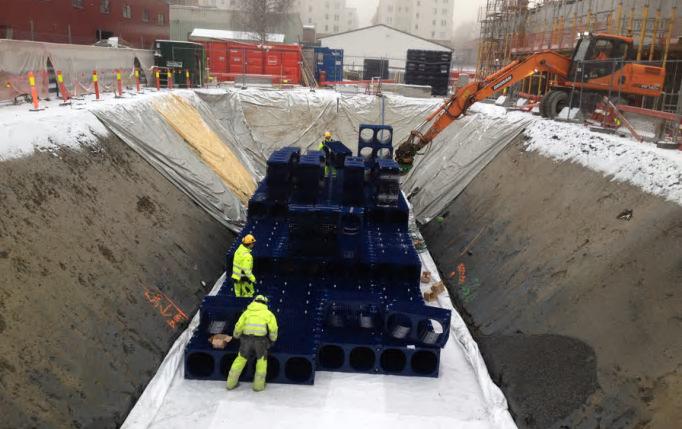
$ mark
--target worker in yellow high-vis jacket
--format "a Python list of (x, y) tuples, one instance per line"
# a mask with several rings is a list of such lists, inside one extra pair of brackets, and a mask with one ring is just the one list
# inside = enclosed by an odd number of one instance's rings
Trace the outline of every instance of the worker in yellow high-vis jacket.
[[(328, 131), (327, 130), (324, 134), (324, 138), (322, 142), (320, 144), (318, 148), (318, 150), (324, 153), (325, 144), (332, 141), (332, 133)], [(325, 177), (329, 175), (330, 170), (329, 168), (325, 163), (324, 172)]]
[(255, 293), (255, 285), (256, 279), (253, 273), (253, 256), (250, 254), (256, 241), (255, 237), (248, 233), (243, 239), (241, 244), (236, 251), (233, 258), (233, 269), (231, 277), (233, 281), (234, 290), (236, 297), (253, 297)]
[(267, 307), (268, 299), (262, 295), (258, 295), (242, 314), (235, 325), (233, 337), (240, 340), (240, 345), (238, 354), (231, 366), (227, 379), (227, 389), (231, 390), (237, 387), (239, 378), (249, 359), (256, 358), (256, 366), (253, 387), (253, 391), (262, 391), (265, 387), (265, 383), (267, 371), (267, 352), (271, 345), (277, 340), (278, 328), (276, 317)]

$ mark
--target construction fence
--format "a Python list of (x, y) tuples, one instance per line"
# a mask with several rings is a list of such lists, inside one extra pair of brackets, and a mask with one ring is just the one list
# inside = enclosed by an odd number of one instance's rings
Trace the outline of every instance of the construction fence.
[(117, 75), (121, 76), (122, 84), (129, 88), (136, 84), (135, 73), (136, 68), (140, 73), (140, 78), (144, 83), (151, 82), (154, 59), (153, 51), (124, 48), (101, 47), (0, 39), (0, 102), (6, 102), (31, 93), (29, 74), (35, 75), (35, 86), (39, 98), (56, 97), (57, 87), (57, 73), (61, 72), (64, 87), (74, 96), (95, 92), (94, 81), (98, 82), (100, 92), (114, 91), (117, 84)]

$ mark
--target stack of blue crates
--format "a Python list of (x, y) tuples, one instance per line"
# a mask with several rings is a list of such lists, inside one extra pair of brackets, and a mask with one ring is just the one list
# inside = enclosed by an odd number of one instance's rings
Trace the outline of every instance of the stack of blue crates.
[[(253, 250), (256, 293), (266, 295), (280, 325), (279, 338), (270, 350), (267, 380), (273, 383), (313, 384), (316, 370), (437, 377), (439, 368), (440, 350), (448, 340), (451, 312), (447, 310), (425, 305), (420, 292), (421, 263), (408, 232), (409, 207), (398, 187), (398, 165), (391, 159), (378, 156), (383, 149), (392, 155), (392, 127), (361, 124), (359, 148), (368, 148), (366, 157), (356, 156), (340, 142), (327, 143), (323, 151), (309, 151), (303, 155), (298, 147), (276, 150), (267, 161), (267, 174), (248, 203), (248, 222), (227, 253), (226, 270), (232, 272), (232, 257), (243, 236), (250, 233), (258, 239)], [(232, 280), (228, 277), (216, 296), (207, 296), (201, 304), (200, 321), (185, 351), (185, 377), (192, 379), (224, 380), (238, 350), (238, 341), (233, 341), (223, 350), (213, 349), (208, 339), (215, 334), (231, 334), (238, 317), (252, 299), (234, 297)], [(242, 376), (246, 381), (253, 377), (254, 368), (251, 362)]]

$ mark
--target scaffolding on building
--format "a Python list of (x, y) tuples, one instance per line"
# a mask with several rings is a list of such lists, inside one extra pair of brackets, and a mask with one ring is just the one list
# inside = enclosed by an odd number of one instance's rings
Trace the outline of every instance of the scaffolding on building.
[(494, 72), (510, 62), (513, 58), (527, 55), (534, 52), (550, 49), (568, 54), (572, 51), (578, 32), (604, 32), (634, 37), (637, 46), (636, 59), (644, 61), (660, 61), (664, 64), (670, 57), (671, 39), (680, 35), (682, 26), (675, 0), (487, 0), (486, 5), (479, 10), (480, 34), (476, 77), (481, 78)]

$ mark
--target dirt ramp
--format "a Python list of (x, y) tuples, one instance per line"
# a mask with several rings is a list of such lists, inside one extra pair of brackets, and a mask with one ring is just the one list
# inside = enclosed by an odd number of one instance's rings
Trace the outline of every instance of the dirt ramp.
[[(506, 148), (443, 213), (443, 219), (431, 221), (423, 230), (429, 246), (459, 303), (469, 314), (493, 378), (501, 384), (520, 427), (537, 428), (673, 428), (682, 420), (679, 398), (682, 375), (682, 291), (682, 208), (631, 186), (612, 181), (579, 165), (557, 162), (534, 153), (525, 152), (519, 143)], [(677, 407), (670, 399), (678, 394)]]
[(115, 427), (120, 425), (176, 337), (196, 309), (208, 288), (221, 272), (224, 250), (233, 236), (122, 142), (112, 137), (95, 146), (39, 154), (0, 163), (0, 337), (0, 393), (1, 427)]

